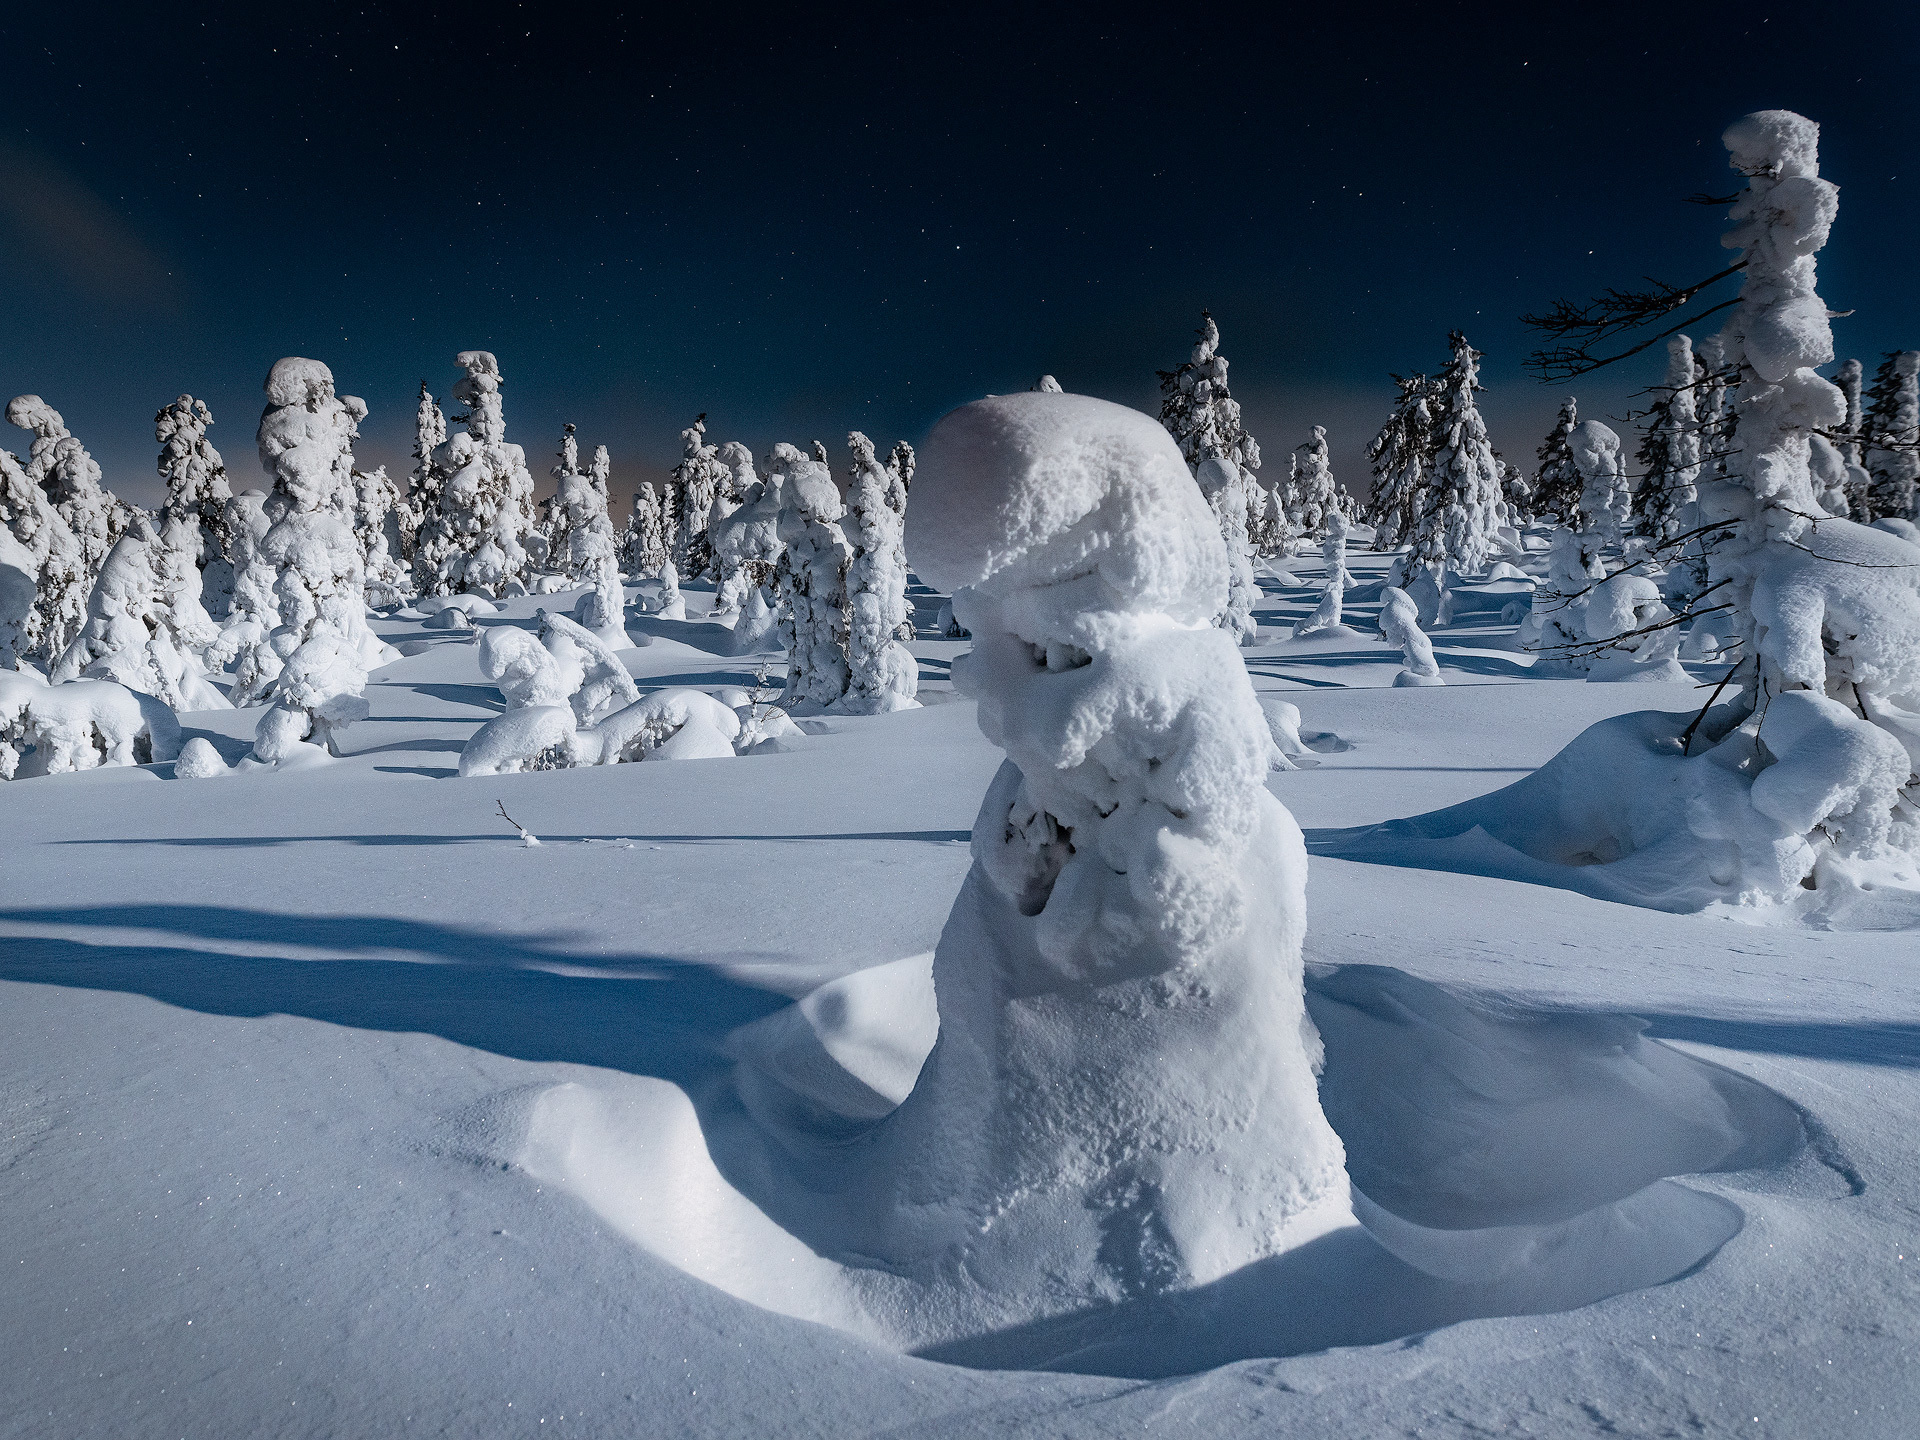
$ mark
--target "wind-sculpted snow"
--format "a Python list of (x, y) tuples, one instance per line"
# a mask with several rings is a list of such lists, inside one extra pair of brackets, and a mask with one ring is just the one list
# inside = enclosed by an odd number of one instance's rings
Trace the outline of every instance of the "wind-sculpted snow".
[(174, 759), (180, 747), (180, 729), (172, 710), (159, 700), (106, 680), (79, 680), (51, 686), (33, 672), (0, 672), (0, 779), (21, 779), (112, 766), (142, 765)]

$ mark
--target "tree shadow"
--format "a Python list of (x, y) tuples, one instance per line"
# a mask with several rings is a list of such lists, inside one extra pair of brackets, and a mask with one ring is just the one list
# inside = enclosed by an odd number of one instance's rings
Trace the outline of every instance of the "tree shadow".
[[(204, 1014), (248, 1018), (285, 1014), (369, 1031), (424, 1033), (517, 1060), (584, 1064), (664, 1079), (692, 1090), (727, 1068), (718, 1044), (731, 1029), (783, 1007), (788, 997), (724, 977), (708, 966), (652, 954), (582, 957), (563, 948), (563, 937), (527, 938), (384, 916), (311, 916), (193, 905), (119, 905), (89, 909), (0, 910), (0, 925), (39, 924), (158, 931), (184, 939), (186, 944), (137, 944), (13, 935), (0, 952), (0, 979), (136, 994)], [(273, 942), (341, 952), (340, 958), (310, 960), (216, 950)], [(373, 958), (369, 951), (407, 952), (413, 959)]]

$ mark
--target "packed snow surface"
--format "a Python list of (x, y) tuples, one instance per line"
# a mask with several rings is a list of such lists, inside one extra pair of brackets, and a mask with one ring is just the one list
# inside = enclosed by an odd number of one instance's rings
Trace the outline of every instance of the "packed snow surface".
[[(1692, 716), (1724, 667), (1695, 667), (1687, 682), (1596, 684), (1535, 676), (1514, 641), (1515, 581), (1457, 582), (1453, 617), (1426, 633), (1444, 687), (1393, 687), (1403, 653), (1375, 638), (1388, 557), (1354, 544), (1344, 612), (1358, 637), (1269, 639), (1229, 654), (1263, 702), (1253, 718), (1294, 768), (1260, 772), (1316, 852), (1305, 871), (1305, 1014), (1325, 1048), (1317, 1103), (1344, 1152), (1357, 1223), (1193, 1286), (1119, 1296), (904, 1352), (885, 1283), (821, 1232), (843, 1214), (831, 1159), (893, 1114), (918, 1083), (946, 1004), (933, 955), (974, 862), (975, 816), (1011, 750), (991, 743), (979, 717), (1028, 733), (1018, 685), (955, 692), (949, 670), (976, 643), (936, 629), (956, 585), (982, 586), (1001, 616), (1048, 626), (1082, 610), (1206, 625), (1219, 530), (1196, 488), (1183, 498), (1146, 482), (1093, 479), (1090, 457), (1030, 493), (1010, 489), (942, 500), (937, 456), (914, 482), (908, 548), (922, 709), (790, 724), (774, 745), (736, 751), (739, 764), (599, 765), (458, 779), (460, 752), (506, 708), (474, 640), (570, 608), (575, 594), (472, 606), (472, 629), (428, 631), (418, 611), (369, 623), (408, 654), (373, 671), (339, 757), (276, 772), (247, 762), (257, 709), (183, 711), (178, 761), (132, 696), (104, 680), (48, 688), (23, 677), (0, 703), (11, 724), (49, 724), (139, 761), (0, 784), (0, 1434), (1907, 1435), (1920, 1375), (1911, 1117), (1920, 1103), (1920, 915), (1722, 903), (1681, 913), (1642, 889), (1624, 900), (1571, 877), (1625, 872), (1634, 852), (1544, 857), (1497, 838), (1515, 813), (1565, 802), (1545, 764), (1573, 741), (1643, 764), (1649, 720)], [(739, 718), (758, 662), (735, 658), (712, 592), (690, 581), (682, 621), (641, 612), (614, 651), (643, 702), (689, 690)], [(1754, 790), (1753, 812), (1786, 827), (1873, 786), (1880, 747)], [(1288, 634), (1320, 604), (1327, 579), (1311, 555), (1262, 580), (1255, 615), (1264, 637)], [(1353, 829), (1480, 806), (1487, 840), (1422, 821), (1366, 859)], [(1813, 695), (1763, 724), (1790, 752), (1827, 720)], [(1115, 550), (1095, 544), (1120, 512), (1157, 522)], [(1092, 680), (1093, 664), (1026, 672), (1034, 686)], [(926, 564), (915, 523), (938, 525), (944, 562)], [(78, 712), (21, 720), (62, 689)], [(577, 734), (570, 696), (546, 706)], [(1409, 857), (1415, 843), (1479, 850)]]

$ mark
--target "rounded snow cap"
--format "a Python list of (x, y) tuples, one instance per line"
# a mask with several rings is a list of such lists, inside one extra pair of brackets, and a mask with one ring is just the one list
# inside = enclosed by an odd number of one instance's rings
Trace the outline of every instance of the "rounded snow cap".
[(1610, 469), (1621, 450), (1620, 436), (1609, 426), (1597, 420), (1585, 420), (1573, 427), (1568, 434), (1568, 445), (1575, 463), (1583, 475), (1590, 475), (1602, 469)]
[(1748, 114), (1728, 127), (1722, 141), (1730, 153), (1730, 166), (1744, 174), (1770, 174), (1775, 178), (1818, 175), (1818, 124), (1792, 111), (1768, 110)]
[(37, 430), (44, 427), (57, 430), (65, 428), (62, 417), (38, 395), (27, 394), (16, 397), (9, 402), (6, 413), (9, 423), (21, 428)]
[(1219, 529), (1171, 436), (1155, 419), (1104, 400), (1064, 393), (1030, 392), (984, 398), (961, 407), (938, 421), (924, 448), (907, 517), (906, 542), (915, 570), (940, 589), (975, 587), (996, 591), (1060, 584), (1088, 576), (1098, 581), (1098, 605), (1127, 612), (1165, 612), (1190, 623), (1206, 620), (1225, 604), (1229, 565)]
[(493, 353), (479, 350), (458, 352), (455, 358), (455, 364), (466, 370), (472, 375), (484, 374), (498, 377), (500, 372), (497, 360)]
[(275, 406), (312, 405), (333, 395), (333, 376), (328, 366), (321, 362), (299, 357), (287, 357), (276, 362), (263, 384), (270, 403)]

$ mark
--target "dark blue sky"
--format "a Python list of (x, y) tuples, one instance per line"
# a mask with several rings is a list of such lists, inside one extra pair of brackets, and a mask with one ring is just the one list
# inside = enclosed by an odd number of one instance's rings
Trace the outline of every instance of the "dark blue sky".
[[(266, 368), (286, 353), (318, 357), (372, 407), (360, 456), (404, 472), (417, 380), (445, 395), (459, 348), (495, 350), (507, 379), (507, 423), (542, 478), (562, 419), (613, 450), (619, 488), (672, 462), (691, 415), (709, 411), (712, 439), (841, 443), (848, 428), (915, 440), (950, 405), (1053, 371), (1067, 387), (1153, 408), (1156, 370), (1183, 359), (1202, 305), (1219, 317), (1237, 391), (1273, 466), (1315, 421), (1329, 425), (1342, 478), (1363, 481), (1358, 448), (1384, 417), (1391, 370), (1437, 367), (1456, 325), (1485, 353), (1486, 412), (1504, 453), (1527, 468), (1560, 395), (1522, 373), (1520, 311), (1648, 274), (1683, 282), (1720, 269), (1721, 211), (1681, 203), (1686, 194), (1736, 190), (1717, 135), (1739, 113), (1785, 106), (1822, 122), (1823, 171), (1842, 186), (1840, 219), (1820, 265), (1843, 356), (1918, 344), (1915, 62), (1920, 26), (1913, 7), (1477, 6), (1258, 8), (1167, 6), (1134, 15), (1051, 7), (825, 15), (545, 5), (206, 7), (15, 7), (0, 23), (8, 80), (0, 95), (0, 396), (35, 390), (60, 408), (125, 495), (153, 498), (152, 412), (183, 389), (208, 399), (235, 478), (258, 483), (252, 443)], [(1576, 387), (1586, 414), (1614, 413), (1660, 370), (1654, 356)]]

